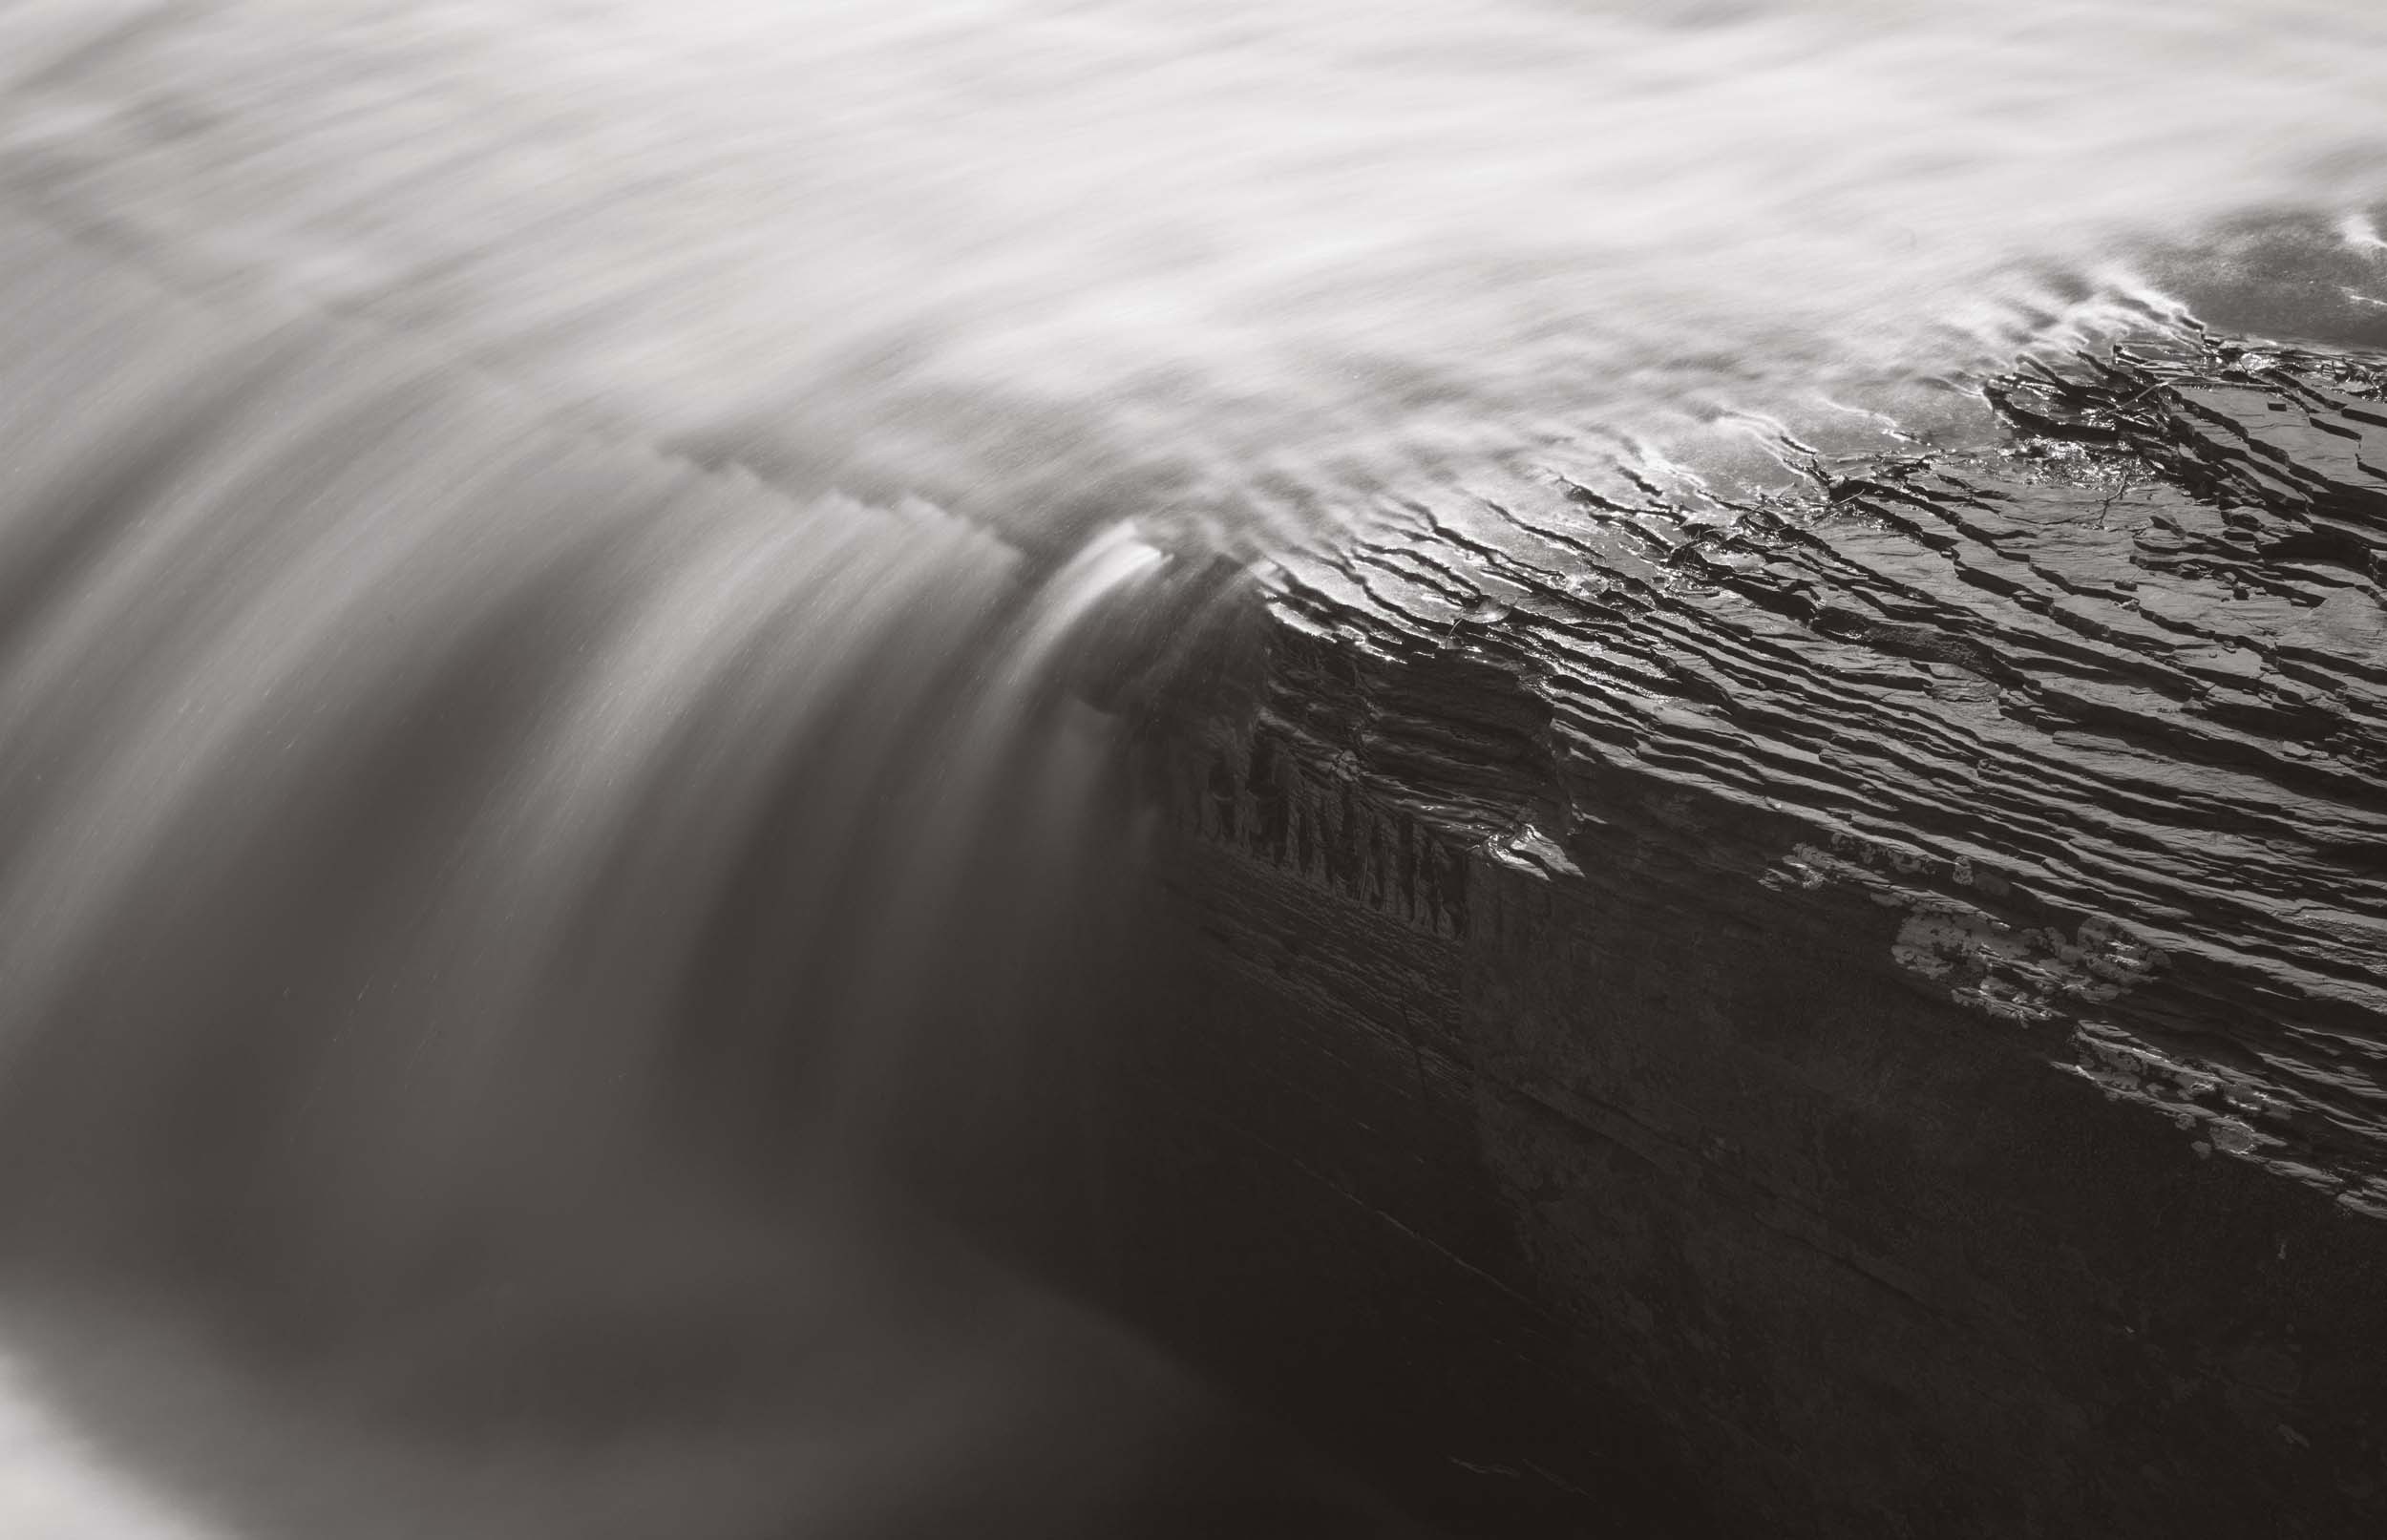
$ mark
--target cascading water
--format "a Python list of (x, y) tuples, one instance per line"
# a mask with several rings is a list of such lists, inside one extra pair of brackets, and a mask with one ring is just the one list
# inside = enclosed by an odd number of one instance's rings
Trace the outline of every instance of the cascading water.
[[(0, 1473), (10, 1533), (520, 1537), (1159, 1532), (1223, 1500), (1178, 1445), (1220, 1422), (1202, 1392), (1145, 1350), (930, 1231), (899, 1223), (883, 1176), (919, 1122), (999, 1166), (1002, 1119), (951, 1089), (999, 1081), (1092, 993), (1133, 859), (1106, 720), (1069, 688), (1086, 638), (1146, 607), (1180, 548), (1326, 539), (1373, 493), (1670, 454), (1727, 466), (1724, 428), (1919, 432), (1970, 409), (1966, 375), (2030, 339), (2261, 294), (2294, 327), (2359, 331), (2387, 310), (2369, 203), (2387, 192), (2387, 11), (2321, 0), (1648, 6), (1547, 0), (1396, 3), (491, 0), (472, 5), (23, 0), (0, 10), (0, 1323), (29, 1377)], [(72, 1459), (53, 1402), (183, 1511), (142, 1510)], [(1288, 1475), (1273, 1500), (1368, 1523), (1322, 1480)]]
[(792, 501), (758, 482), (545, 423), (515, 394), (370, 335), (203, 314), (137, 278), (110, 279), (71, 243), (17, 229), (5, 257), (22, 302), (0, 316), (9, 470), (0, 899), (0, 1279), (30, 1350), (98, 1401), (89, 1346), (156, 1333), (138, 1403), (99, 1405), (103, 1424), (144, 1427), (160, 1363), (188, 1395), (143, 1436), (258, 1533), (494, 1536), (908, 1532), (1034, 1519), (1028, 1532), (1106, 1532), (1109, 1482), (1200, 1399), (1136, 1351), (953, 1247), (896, 1232), (890, 1200), (873, 1195), (912, 1054), (1000, 1054), (1004, 1025), (1058, 1005), (1098, 917), (1104, 724), (1059, 689), (1086, 615), (1149, 577), (1159, 554), (1115, 532), (1040, 579), (986, 534), (925, 506)]

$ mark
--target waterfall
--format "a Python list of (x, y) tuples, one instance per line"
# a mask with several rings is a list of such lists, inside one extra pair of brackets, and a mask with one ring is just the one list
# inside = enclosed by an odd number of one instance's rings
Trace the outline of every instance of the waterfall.
[(923, 504), (809, 498), (596, 432), (371, 328), (210, 310), (38, 227), (7, 231), (11, 303), (0, 311), (0, 1288), (24, 1353), (141, 1467), (169, 1474), (241, 1533), (357, 1536), (1003, 1532), (1096, 1534), (1155, 1481), (1163, 1451), (1226, 1420), (1160, 1358), (910, 1216), (895, 1181), (906, 1138), (967, 1146), (1004, 1066), (1057, 1031), (1100, 956), (1132, 849), (1108, 721), (1070, 690), (1077, 643), (1156, 579), (1161, 553), (1118, 528), (1041, 567), (983, 530)]
[(1182, 643), (1181, 567), (1338, 538), (1375, 497), (1498, 496), (1506, 479), (1663, 463), (1729, 470), (1743, 429), (1872, 449), (1982, 416), (1974, 376), (2028, 344), (2240, 303), (2312, 335), (2377, 327), (2387, 11), (2334, 0), (21, 0), (0, 8), (0, 1343), (11, 1355), (0, 1521), (46, 1510), (82, 1437), (155, 1510), (54, 1533), (480, 1538), (1215, 1532), (1247, 1500), (1320, 1533), (1379, 1521), (1145, 1344), (1001, 1265), (919, 1204), (922, 1159), (997, 1203), (1049, 1201), (1013, 1135), (1070, 1116), (1061, 1067), (1112, 1029), (1134, 938), (1138, 813), (1092, 674)]

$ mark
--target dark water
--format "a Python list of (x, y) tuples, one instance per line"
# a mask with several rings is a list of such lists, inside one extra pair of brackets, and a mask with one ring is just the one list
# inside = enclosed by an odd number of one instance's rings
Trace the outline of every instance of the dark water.
[(32, 1536), (520, 1537), (1342, 1532), (1367, 1505), (1158, 1355), (919, 1216), (895, 1175), (926, 1150), (983, 1192), (1035, 1204), (1025, 1132), (1067, 1117), (1050, 1070), (1104, 1033), (1131, 1030), (1138, 812), (1116, 779), (1118, 722), (1080, 699), (1082, 677), (1174, 641), (1176, 568), (1346, 534), (1373, 496), (1627, 464), (1725, 475), (1781, 429), (1864, 445), (1975, 421), (1972, 376), (2012, 355), (2198, 310), (2277, 332), (2370, 337), (2386, 312), (2387, 12), (2358, 2), (1912, 4), (826, 2), (37, 3), (0, 6), (0, 1324), (17, 1372), (0, 1426), (0, 1530)]

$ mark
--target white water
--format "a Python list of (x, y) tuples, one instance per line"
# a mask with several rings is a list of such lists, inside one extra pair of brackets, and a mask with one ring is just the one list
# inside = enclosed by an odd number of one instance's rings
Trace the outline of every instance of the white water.
[[(996, 1065), (1077, 978), (1119, 872), (1103, 721), (1067, 697), (1088, 614), (1141, 603), (1165, 560), (1116, 523), (1200, 521), (1234, 545), (1324, 535), (1303, 509), (1379, 485), (1593, 462), (1643, 440), (1720, 454), (1699, 425), (1752, 415), (1812, 429), (1861, 405), (1924, 424), (2024, 340), (2106, 326), (2140, 295), (2356, 332), (2387, 294), (2373, 207), (2387, 190), (2387, 7), (2316, 0), (1630, 4), (1586, 1), (476, 0), (473, 2), (25, 0), (0, 7), (0, 1272), (31, 1384), (0, 1490), (9, 1533), (138, 1536), (137, 1500), (248, 1534), (499, 1537), (1101, 1531), (1205, 1399), (1141, 1347), (853, 1196), (927, 1056)], [(74, 1426), (100, 1430), (143, 1500), (73, 1456)]]
[[(1172, 500), (1249, 517), (1267, 474), (1325, 485), (1535, 449), (1565, 455), (1730, 409), (1812, 418), (1819, 403), (1995, 362), (2060, 308), (2253, 209), (2340, 217), (2387, 192), (2387, 10), (2361, 0), (512, 0), (392, 8), (355, 0), (159, 7), (63, 0), (14, 8), (20, 76), (0, 156), (59, 219), (105, 229), (198, 284), (251, 284), (376, 317), (661, 439), (864, 496), (918, 495), (1003, 524)], [(103, 29), (114, 13), (163, 17), (46, 74), (40, 59)]]

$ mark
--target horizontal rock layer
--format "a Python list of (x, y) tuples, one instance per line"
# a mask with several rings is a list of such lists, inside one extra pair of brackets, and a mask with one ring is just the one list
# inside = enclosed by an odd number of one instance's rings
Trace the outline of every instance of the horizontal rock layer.
[[(2376, 360), (2186, 336), (2016, 374), (1994, 392), (2016, 432), (1990, 449), (1848, 462), (1784, 446), (1809, 484), (1732, 501), (1620, 500), (1568, 482), (1384, 505), (1345, 548), (1284, 559), (1267, 576), (1259, 706), (1173, 726), (1162, 754), (1178, 819), (1170, 870), (1198, 955), (1176, 1025), (1152, 1034), (1121, 1208), (1140, 1311), (1317, 1422), (1399, 1424), (1438, 1463), (1405, 1473), (1464, 1532), (1581, 1531), (1629, 1507), (1638, 1534), (2346, 1534), (2387, 1514), (2387, 947), (2386, 407)], [(1215, 1324), (1219, 1288), (1254, 1302), (1235, 1333)], [(1372, 1384), (1358, 1411), (1317, 1386)]]

